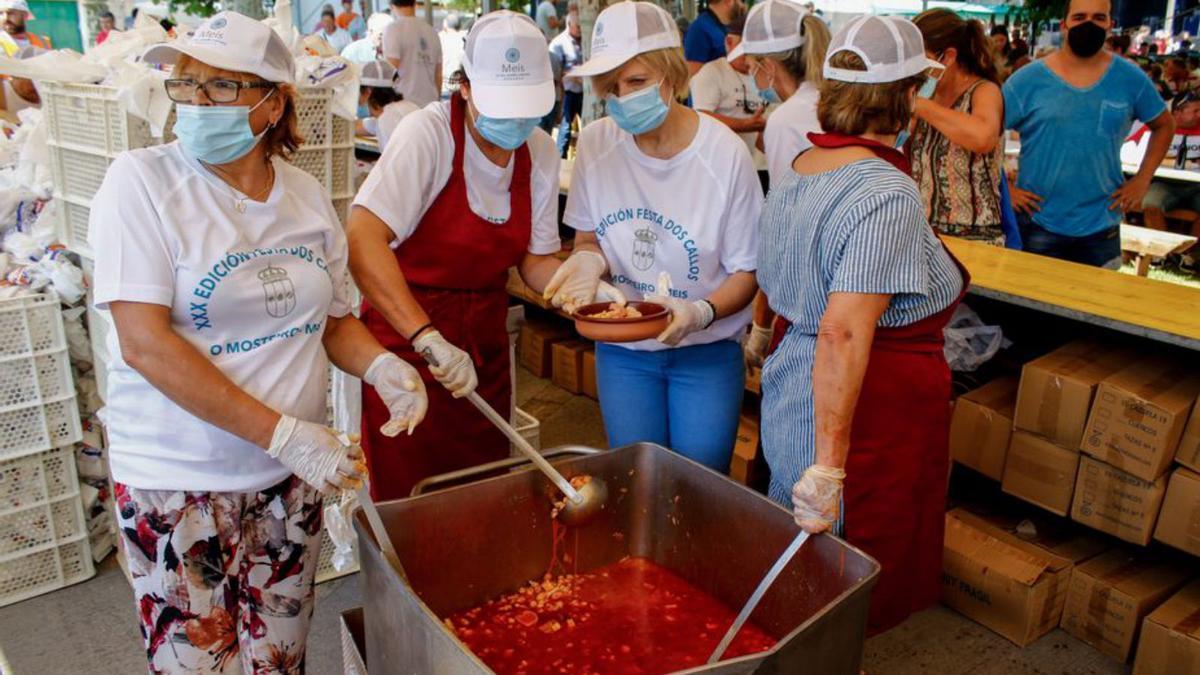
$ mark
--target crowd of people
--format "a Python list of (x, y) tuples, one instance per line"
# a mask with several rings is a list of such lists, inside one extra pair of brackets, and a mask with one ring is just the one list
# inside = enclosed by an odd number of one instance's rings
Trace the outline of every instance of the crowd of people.
[[(223, 11), (190, 36), (149, 49), (144, 60), (173, 68), (165, 89), (176, 105), (178, 142), (120, 155), (92, 204), (89, 241), (95, 252), (95, 305), (111, 319), (108, 405), (111, 469), (151, 669), (209, 672), (239, 658), (247, 671), (302, 662), (313, 598), (322, 495), (359, 485), (368, 473), (375, 499), (401, 498), (428, 476), (508, 457), (509, 442), (462, 397), (475, 392), (501, 411), (511, 403), (506, 283), (510, 268), (557, 308), (645, 299), (669, 308), (670, 325), (656, 338), (595, 348), (600, 406), (609, 443), (657, 442), (718, 472), (730, 467), (747, 363), (762, 363), (762, 448), (771, 472), (769, 492), (809, 532), (835, 531), (882, 563), (871, 601), (869, 631), (886, 631), (939, 597), (951, 382), (941, 334), (969, 285), (969, 275), (938, 236), (960, 237), (1098, 266), (1120, 260), (1120, 214), (1141, 206), (1174, 135), (1175, 121), (1148, 75), (1104, 46), (1113, 24), (1108, 0), (1070, 0), (1063, 20), (1064, 48), (1025, 64), (1015, 40), (940, 8), (906, 19), (862, 15), (833, 34), (819, 16), (788, 0), (715, 3), (682, 34), (671, 15), (652, 2), (618, 2), (599, 13), (588, 58), (582, 58), (578, 14), (529, 16), (502, 10), (444, 27), (455, 54), (405, 0), (392, 0), (391, 14), (365, 21), (362, 74), (363, 128), (387, 145), (356, 196), (345, 230), (316, 181), (284, 160), (298, 147), (293, 57), (270, 27)], [(330, 362), (364, 381), (361, 446), (325, 427), (326, 368)], [(580, 130), (562, 224), (574, 232), (571, 256), (560, 261), (559, 177), (585, 80), (607, 113)], [(1135, 119), (1143, 123), (1141, 168), (1126, 180), (1118, 154)], [(1004, 131), (1020, 135), (1019, 171), (1004, 174)], [(365, 297), (360, 320), (349, 311), (350, 277)], [(1200, 101), (1186, 97), (1175, 113), (1200, 122)]]

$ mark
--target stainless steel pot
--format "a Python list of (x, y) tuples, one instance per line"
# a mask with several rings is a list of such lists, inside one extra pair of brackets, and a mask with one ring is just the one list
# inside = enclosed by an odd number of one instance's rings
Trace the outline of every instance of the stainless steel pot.
[[(514, 590), (545, 573), (551, 553), (550, 501), (555, 495), (553, 486), (538, 472), (523, 470), (427, 494), (377, 505), (404, 569), (396, 570), (385, 561), (360, 512), (356, 517), (364, 591), (367, 654), (373, 675), (423, 675), (492, 673), (443, 624), (441, 618)], [(582, 572), (635, 555), (653, 560), (736, 609), (740, 607), (797, 530), (790, 513), (759, 494), (658, 445), (638, 444), (615, 450), (553, 462), (568, 477), (583, 473), (604, 477), (611, 490), (607, 507), (595, 521), (567, 533), (566, 545)], [(878, 564), (862, 552), (832, 536), (812, 537), (787, 567), (751, 617), (755, 623), (781, 640), (770, 651), (680, 672), (721, 674), (805, 672), (824, 675), (859, 674), (870, 590), (879, 572)], [(512, 463), (502, 461), (491, 468), (506, 468)]]

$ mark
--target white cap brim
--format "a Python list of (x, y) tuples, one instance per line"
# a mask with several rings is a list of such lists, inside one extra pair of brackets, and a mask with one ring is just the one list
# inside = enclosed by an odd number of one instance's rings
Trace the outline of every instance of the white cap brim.
[(620, 67), (638, 55), (637, 53), (611, 53), (595, 57), (576, 67), (571, 72), (574, 77), (590, 77), (610, 72)]
[(728, 53), (726, 57), (727, 61), (732, 61), (745, 55), (744, 42), (739, 42), (739, 44), (732, 50)]
[(854, 83), (881, 84), (899, 81), (925, 72), (930, 69), (944, 68), (940, 62), (921, 56), (900, 64), (894, 64), (865, 71), (835, 68), (825, 64), (823, 70), (824, 78), (833, 80)]
[(374, 87), (389, 88), (394, 86), (394, 81), (378, 78), (364, 78), (360, 78), (360, 86)]
[(501, 119), (526, 119), (543, 117), (553, 109), (556, 97), (553, 82), (524, 85), (496, 85), (470, 84), (471, 98), (479, 112), (486, 117)]
[(185, 54), (207, 65), (232, 72), (250, 72), (270, 82), (290, 84), (294, 82), (294, 73), (267, 75), (261, 72), (246, 71), (244, 61), (239, 61), (233, 54), (237, 50), (212, 48), (183, 42), (178, 39), (172, 42), (153, 45), (143, 53), (142, 60), (147, 63), (155, 65), (174, 65), (181, 54)]

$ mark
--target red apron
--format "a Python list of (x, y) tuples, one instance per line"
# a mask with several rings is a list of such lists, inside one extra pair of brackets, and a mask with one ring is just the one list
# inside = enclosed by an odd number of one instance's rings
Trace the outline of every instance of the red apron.
[[(479, 380), (477, 392), (499, 412), (511, 409), (508, 335), (506, 331), (508, 296), (505, 289), (508, 269), (520, 262), (527, 250), (531, 234), (530, 154), (526, 145), (516, 149), (510, 190), (511, 212), (508, 222), (498, 225), (476, 215), (470, 208), (463, 170), (465, 101), (457, 94), (451, 98), (451, 130), (455, 145), (450, 177), (410, 237), (396, 249), (395, 256), (414, 297), (430, 317), (431, 323), (449, 342), (471, 355)], [(468, 401), (455, 398), (433, 377), (423, 359), (380, 313), (363, 301), (362, 321), (383, 346), (415, 366), (422, 375), (429, 398), (428, 414), (412, 435), (388, 438), (379, 433), (379, 427), (389, 419), (389, 411), (371, 386), (363, 385), (363, 446), (370, 471), (372, 497), (378, 501), (407, 497), (415, 484), (425, 478), (510, 456), (506, 438)]]
[[(852, 427), (843, 496), (843, 537), (879, 561), (882, 572), (872, 593), (868, 624), (870, 636), (894, 627), (915, 612), (936, 604), (940, 600), (945, 504), (948, 476), (951, 375), (943, 354), (943, 331), (966, 292), (970, 277), (966, 269), (950, 254), (964, 279), (961, 293), (949, 306), (935, 314), (907, 326), (876, 329)], [(865, 146), (902, 171), (909, 172), (908, 159), (891, 147), (864, 139), (833, 134), (809, 134), (816, 147)], [(777, 323), (776, 341), (787, 331)]]

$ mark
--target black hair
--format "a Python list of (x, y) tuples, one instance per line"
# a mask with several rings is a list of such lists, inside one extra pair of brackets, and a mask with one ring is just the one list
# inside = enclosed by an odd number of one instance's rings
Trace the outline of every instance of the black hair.
[(336, 20), (336, 16), (333, 10), (329, 8), (327, 8), (321, 11), (321, 18), (328, 17)]
[(159, 21), (160, 25), (164, 30), (168, 32), (175, 28), (176, 24), (169, 19), (164, 18)]
[(391, 87), (366, 86), (361, 88), (368, 91), (368, 104), (381, 109), (394, 102), (403, 100), (403, 95)]
[(415, 0), (391, 0), (391, 5), (398, 7), (411, 7), (415, 6)]
[(1002, 35), (1007, 38), (1009, 37), (1008, 28), (1006, 25), (998, 24), (991, 27), (989, 35), (992, 36)]
[(105, 11), (100, 13), (99, 17), (103, 19), (110, 19), (115, 21), (115, 15), (110, 11)]

